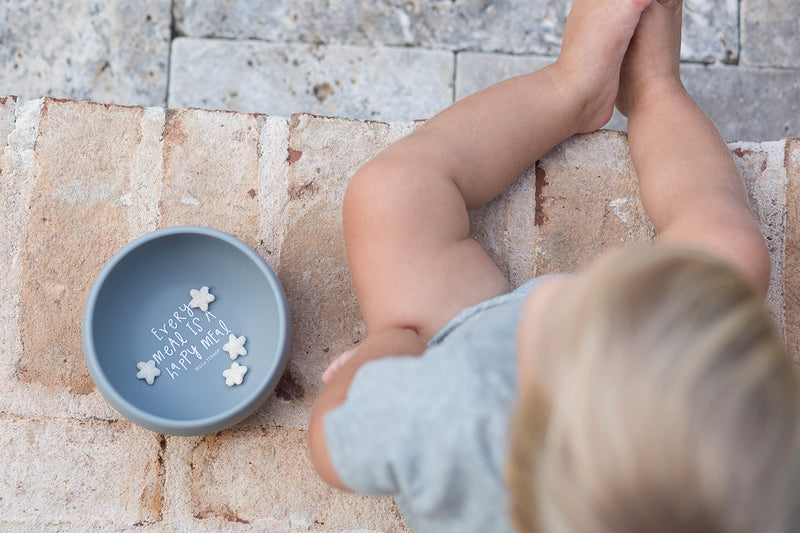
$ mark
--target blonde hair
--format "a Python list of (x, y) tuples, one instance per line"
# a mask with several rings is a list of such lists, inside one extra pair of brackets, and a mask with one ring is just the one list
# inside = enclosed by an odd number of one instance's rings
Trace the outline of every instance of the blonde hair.
[(558, 365), (549, 395), (533, 376), (525, 377), (513, 422), (508, 470), (513, 520), (518, 531), (544, 533), (781, 533), (800, 530), (800, 381), (757, 291), (733, 268), (710, 255), (673, 246), (661, 245), (627, 249), (585, 271), (552, 306), (534, 334), (538, 355)]

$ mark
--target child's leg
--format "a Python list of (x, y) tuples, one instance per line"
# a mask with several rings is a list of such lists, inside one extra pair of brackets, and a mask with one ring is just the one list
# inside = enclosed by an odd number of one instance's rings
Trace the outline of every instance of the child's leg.
[(769, 275), (769, 259), (761, 233), (750, 209), (745, 189), (729, 151), (714, 125), (686, 92), (679, 78), (681, 18), (681, 0), (659, 0), (643, 13), (623, 63), (617, 106), (628, 118), (628, 135), (631, 155), (639, 178), (640, 193), (645, 208), (659, 233), (659, 241), (676, 241), (701, 247), (732, 260), (765, 291)]
[(610, 116), (617, 90), (620, 64), (642, 10), (652, 0), (576, 0), (568, 18), (561, 55), (557, 63), (538, 72), (510, 79), (454, 104), (412, 134), (385, 150), (358, 172), (349, 185), (344, 204), (344, 227), (350, 267), (369, 333), (391, 328), (415, 328), (426, 341), (462, 308), (507, 291), (507, 281), (477, 243), (469, 237), (467, 210), (491, 200), (550, 148), (572, 134), (599, 128)]

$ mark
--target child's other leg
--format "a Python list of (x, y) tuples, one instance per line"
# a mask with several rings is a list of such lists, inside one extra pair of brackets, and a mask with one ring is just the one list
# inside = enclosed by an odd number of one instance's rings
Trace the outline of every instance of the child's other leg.
[(567, 22), (561, 56), (553, 66), (500, 83), (455, 104), (427, 122), (416, 132), (386, 149), (357, 173), (348, 188), (344, 208), (344, 230), (352, 275), (369, 333), (394, 328), (415, 328), (423, 340), (428, 339), (461, 309), (509, 290), (505, 279), (480, 246), (468, 236), (469, 227), (467, 210), (488, 202), (553, 146), (576, 132), (593, 131), (609, 119), (618, 87), (620, 65), (642, 10), (651, 0), (575, 0)]
[(659, 242), (679, 242), (704, 248), (725, 258), (741, 268), (765, 292), (769, 276), (769, 258), (763, 238), (750, 208), (745, 189), (733, 160), (717, 129), (684, 89), (679, 76), (681, 17), (681, 0), (659, 0), (643, 13), (623, 63), (617, 105), (628, 118), (628, 135), (631, 155), (639, 178), (640, 192), (644, 206), (659, 233)]

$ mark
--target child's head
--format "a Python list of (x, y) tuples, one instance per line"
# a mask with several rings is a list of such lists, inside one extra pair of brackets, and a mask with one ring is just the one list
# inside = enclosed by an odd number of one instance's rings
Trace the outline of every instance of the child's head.
[(508, 468), (513, 518), (518, 530), (532, 532), (629, 533), (633, 532), (774, 533), (793, 531), (800, 519), (800, 379), (787, 356), (758, 293), (730, 266), (706, 254), (661, 245), (628, 249), (599, 262), (569, 284), (550, 305), (539, 324), (521, 324), (534, 329), (519, 349), (550, 368), (546, 386), (533, 375), (521, 377), (520, 401), (515, 414)]

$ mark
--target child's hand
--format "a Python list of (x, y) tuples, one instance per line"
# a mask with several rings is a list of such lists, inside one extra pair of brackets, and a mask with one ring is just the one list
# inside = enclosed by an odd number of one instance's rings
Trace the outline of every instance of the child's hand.
[(330, 363), (322, 375), (321, 379), (323, 383), (327, 385), (330, 381), (335, 373), (353, 356), (357, 348), (356, 347), (342, 353), (334, 359)]

